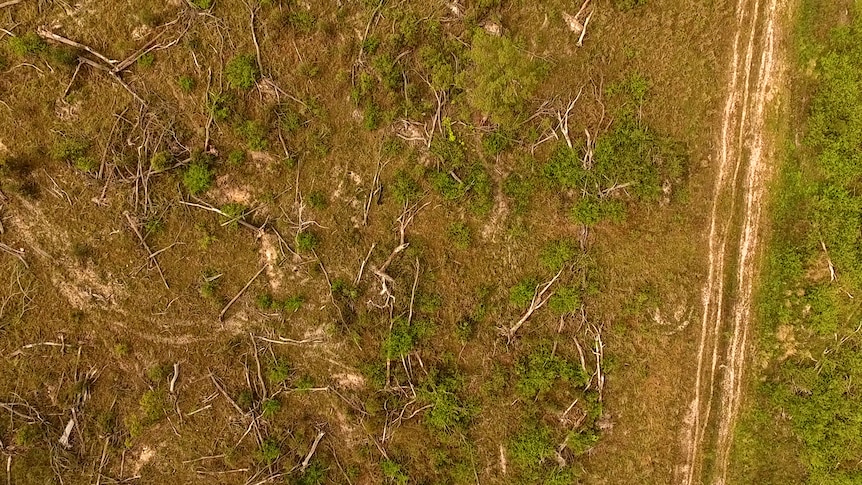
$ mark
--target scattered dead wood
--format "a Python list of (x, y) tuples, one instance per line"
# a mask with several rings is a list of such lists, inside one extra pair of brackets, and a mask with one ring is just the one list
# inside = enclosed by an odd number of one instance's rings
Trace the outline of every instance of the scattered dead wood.
[(366, 265), (372, 254), (372, 253), (376, 246), (376, 243), (372, 243), (372, 244), (366, 257), (362, 261), (356, 278), (354, 284), (358, 285), (360, 282)]
[(544, 306), (553, 295), (553, 292), (548, 293), (549, 289), (557, 280), (561, 275), (564, 269), (560, 269), (554, 277), (543, 285), (538, 285), (536, 289), (530, 305), (525, 313), (515, 324), (510, 327), (501, 329), (501, 333), (505, 336), (510, 343), (516, 333), (531, 316), (537, 310)]
[(84, 44), (77, 42), (54, 33), (44, 27), (37, 29), (37, 33), (40, 37), (70, 46), (80, 50), (86, 51), (100, 60), (108, 67), (109, 65), (112, 68), (116, 65), (118, 61), (110, 59), (94, 49)]
[(244, 286), (225, 306), (221, 311), (218, 318), (220, 322), (224, 320), (224, 316), (230, 308), (248, 289), (253, 283), (269, 266), (268, 262), (262, 266), (255, 274)]
[(279, 339), (272, 339), (265, 337), (259, 336), (255, 336), (255, 338), (266, 342), (275, 344), (284, 345), (297, 345), (316, 344), (324, 342), (319, 339), (308, 339), (298, 340), (282, 337), (277, 338)]
[(19, 259), (22, 264), (29, 269), (29, 266), (24, 258), (25, 252), (22, 250), (15, 249), (3, 243), (0, 243), (0, 250), (15, 257)]
[(175, 394), (175, 385), (178, 379), (179, 373), (179, 362), (175, 362), (173, 366), (173, 374), (169, 386), (169, 390), (170, 394)]
[(245, 413), (239, 405), (230, 396), (221, 385), (218, 381), (210, 369), (209, 375), (215, 387), (241, 415), (245, 415)]
[(565, 111), (558, 110), (556, 114), (558, 121), (558, 125), (557, 129), (559, 129), (565, 140), (569, 148), (574, 148), (569, 134), (569, 117), (572, 110), (581, 96), (584, 88), (582, 86), (576, 97), (567, 104)]
[(242, 218), (236, 218), (213, 206), (197, 198), (194, 199), (199, 203), (194, 203), (180, 200), (180, 203), (187, 206), (194, 207), (214, 212), (230, 220), (234, 220), (240, 225), (252, 231), (258, 237), (263, 229), (264, 228), (257, 227), (249, 223)]
[(825, 254), (830, 274), (830, 281), (833, 282), (836, 280), (836, 274), (834, 266), (828, 252), (825, 242), (821, 239), (820, 241), (821, 247)]
[(0, 9), (16, 5), (20, 3), (24, 0), (10, 0), (0, 4)]
[(128, 222), (134, 233), (145, 250), (148, 256), (147, 260), (148, 264), (152, 262), (155, 266), (166, 288), (170, 289), (160, 265), (157, 259), (145, 240), (138, 227), (138, 223), (128, 211), (124, 211), (124, 214)]
[(320, 431), (316, 437), (308, 453), (305, 457), (300, 468), (300, 471), (303, 472), (306, 470), (320, 442), (323, 438), (326, 432)]
[(588, 15), (585, 20), (578, 40), (576, 44), (578, 47), (582, 47), (585, 35), (586, 35), (587, 27), (593, 15), (594, 11), (593, 9)]
[(382, 193), (382, 185), (380, 182), (380, 173), (387, 163), (378, 160), (377, 166), (375, 172), (372, 182), (372, 186), (364, 206), (363, 219), (363, 226), (367, 226), (369, 214), (375, 197)]
[(385, 303), (382, 305), (374, 305), (384, 308), (390, 305), (395, 300), (388, 285), (394, 284), (394, 279), (386, 273), (387, 268), (394, 261), (395, 257), (407, 248), (409, 244), (406, 240), (406, 230), (413, 221), (417, 213), (431, 203), (427, 202), (421, 205), (418, 203), (411, 206), (406, 205), (400, 216), (396, 219), (399, 225), (399, 245), (394, 248), (383, 264), (378, 267), (371, 266), (373, 273), (379, 277), (381, 288), (379, 294), (385, 297)]

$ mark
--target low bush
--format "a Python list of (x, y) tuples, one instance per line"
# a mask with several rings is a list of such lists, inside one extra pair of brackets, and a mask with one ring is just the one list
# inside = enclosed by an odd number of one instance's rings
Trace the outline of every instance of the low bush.
[(208, 157), (202, 156), (194, 158), (190, 165), (185, 170), (182, 181), (185, 188), (192, 195), (198, 195), (210, 189), (214, 179), (214, 172), (209, 168)]
[(228, 85), (236, 89), (247, 90), (254, 86), (260, 77), (261, 74), (255, 56), (251, 54), (245, 54), (233, 57), (225, 66), (225, 79)]

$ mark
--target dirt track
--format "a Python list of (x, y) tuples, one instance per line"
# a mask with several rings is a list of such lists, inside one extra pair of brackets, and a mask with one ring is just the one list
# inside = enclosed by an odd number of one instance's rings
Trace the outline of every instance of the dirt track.
[[(756, 274), (762, 209), (773, 153), (765, 134), (766, 110), (780, 85), (776, 45), (782, 4), (781, 0), (738, 0), (727, 91), (719, 143), (715, 157), (718, 162), (708, 236), (708, 272), (702, 294), (703, 310), (697, 356), (697, 373), (692, 391), (693, 396), (684, 425), (684, 462), (679, 471), (679, 481), (687, 485), (699, 483), (725, 484), (734, 425), (739, 410), (751, 313), (752, 287)], [(709, 467), (704, 465), (704, 456), (715, 456)]]

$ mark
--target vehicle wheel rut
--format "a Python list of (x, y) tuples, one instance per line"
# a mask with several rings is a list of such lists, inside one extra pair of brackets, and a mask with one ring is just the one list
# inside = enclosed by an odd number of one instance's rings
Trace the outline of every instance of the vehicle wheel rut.
[[(693, 395), (684, 424), (684, 461), (680, 469), (680, 482), (689, 485), (697, 483), (725, 484), (734, 425), (740, 405), (752, 306), (752, 290), (757, 274), (757, 256), (761, 232), (760, 227), (773, 152), (766, 136), (766, 111), (780, 86), (776, 46), (782, 3), (778, 0), (738, 0), (727, 91), (717, 154), (718, 160), (708, 234), (708, 270), (702, 293), (703, 309), (697, 353), (697, 370), (692, 391)], [(705, 456), (715, 457), (708, 465)]]

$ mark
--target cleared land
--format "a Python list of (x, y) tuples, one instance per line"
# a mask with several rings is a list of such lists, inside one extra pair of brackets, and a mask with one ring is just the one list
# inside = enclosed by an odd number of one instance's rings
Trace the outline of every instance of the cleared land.
[[(737, 404), (747, 320), (743, 303), (731, 328), (737, 345), (722, 343), (715, 310), (728, 285), (750, 288), (765, 153), (758, 155), (769, 77), (772, 3), (716, 1), (692, 5), (674, 0), (595, 0), (582, 4), (485, 0), (476, 2), (114, 1), (25, 1), (0, 3), (0, 250), (0, 442), (7, 480), (13, 483), (524, 483), (665, 483), (707, 476), (706, 448), (725, 450)], [(691, 441), (680, 444), (689, 410), (697, 411)], [(727, 348), (733, 378), (713, 371)], [(726, 413), (708, 409), (712, 392), (725, 403)], [(727, 284), (737, 258), (742, 281)], [(702, 326), (698, 314), (704, 295), (709, 309)]]

